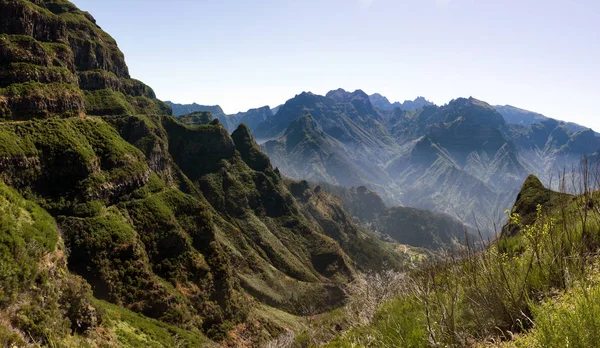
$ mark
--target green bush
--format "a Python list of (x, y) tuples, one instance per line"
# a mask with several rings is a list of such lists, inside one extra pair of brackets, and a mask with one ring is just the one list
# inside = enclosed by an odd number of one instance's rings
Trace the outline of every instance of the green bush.
[(426, 328), (426, 317), (419, 303), (416, 299), (409, 297), (403, 297), (392, 301), (383, 305), (376, 315), (372, 325), (364, 327), (353, 329), (342, 335), (327, 345), (327, 347), (409, 347), (428, 347), (428, 334)]
[(579, 284), (559, 298), (546, 300), (542, 304), (533, 306), (533, 319), (535, 327), (531, 335), (522, 341), (524, 342), (533, 341), (538, 347), (600, 347), (600, 297), (600, 286), (596, 284)]
[(0, 265), (0, 307), (7, 305), (15, 296), (29, 288), (34, 280), (38, 277), (38, 265), (42, 256), (53, 251), (56, 247), (58, 240), (58, 232), (54, 221), (49, 214), (33, 203), (25, 200), (15, 191), (0, 182)]

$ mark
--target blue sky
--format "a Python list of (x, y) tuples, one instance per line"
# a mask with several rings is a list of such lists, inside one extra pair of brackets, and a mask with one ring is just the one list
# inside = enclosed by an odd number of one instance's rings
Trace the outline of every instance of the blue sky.
[(472, 96), (494, 104), (509, 104), (542, 113), (548, 116), (575, 122), (600, 130), (600, 30), (600, 0), (555, 1), (524, 0), (181, 0), (74, 0), (79, 7), (92, 13), (100, 26), (114, 36), (125, 55), (132, 76), (152, 86), (160, 99), (183, 103), (220, 104), (228, 114), (265, 105), (276, 106), (304, 90), (322, 94), (339, 87), (349, 90), (361, 89), (370, 94), (377, 92), (387, 96), (391, 101), (411, 99), (421, 95), (438, 104), (444, 104), (454, 98)]

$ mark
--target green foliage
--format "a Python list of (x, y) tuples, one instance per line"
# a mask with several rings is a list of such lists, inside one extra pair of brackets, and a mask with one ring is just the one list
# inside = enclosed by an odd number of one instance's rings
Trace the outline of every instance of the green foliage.
[(377, 347), (429, 347), (427, 340), (428, 334), (426, 328), (426, 319), (425, 314), (420, 307), (417, 300), (409, 298), (399, 298), (383, 305), (377, 313), (372, 325), (350, 330), (326, 345), (326, 347)]
[(514, 235), (517, 231), (518, 224), (531, 224), (535, 221), (539, 214), (538, 209), (539, 206), (552, 207), (562, 204), (570, 199), (569, 195), (559, 193), (545, 188), (538, 178), (532, 175), (530, 175), (524, 183), (520, 192), (517, 197), (513, 210), (514, 212), (518, 212), (519, 214), (520, 223), (507, 224), (503, 230), (503, 235), (507, 236)]
[(0, 265), (0, 307), (5, 306), (13, 300), (17, 295), (30, 287), (39, 274), (39, 262), (43, 255), (54, 251), (58, 241), (58, 232), (54, 221), (49, 214), (33, 203), (25, 200), (16, 192), (0, 182)]
[(195, 126), (208, 124), (213, 121), (213, 115), (208, 111), (198, 111), (200, 112), (195, 112), (188, 114), (182, 115), (177, 117), (177, 120), (189, 126)]
[(18, 347), (25, 346), (26, 342), (22, 336), (15, 331), (8, 327), (7, 327), (0, 323), (0, 344), (4, 347)]
[(16, 83), (36, 82), (48, 84), (51, 83), (62, 83), (71, 85), (75, 85), (77, 82), (75, 75), (65, 67), (48, 67), (27, 63), (12, 63), (3, 69), (0, 68), (0, 87), (5, 87), (11, 84)]
[(543, 347), (596, 347), (600, 345), (600, 338), (598, 334), (600, 330), (600, 287), (597, 283), (597, 274), (591, 283), (578, 283), (568, 292), (557, 298), (551, 298), (533, 307), (533, 319), (535, 326), (531, 333), (516, 341), (517, 346), (533, 345)]
[[(26, 187), (35, 192), (36, 200), (50, 211), (89, 210), (92, 206), (78, 208), (77, 204), (87, 204), (94, 200), (103, 200), (116, 194), (135, 189), (143, 184), (149, 175), (149, 170), (140, 151), (123, 140), (115, 130), (100, 119), (61, 119), (37, 120), (15, 124), (0, 124), (0, 138), (3, 142), (0, 146), (0, 156), (9, 156), (16, 159), (12, 164), (14, 172), (9, 171), (1, 176), (12, 185), (22, 188)], [(97, 202), (92, 210), (98, 211)]]
[(93, 115), (115, 115), (136, 114), (135, 109), (127, 100), (124, 94), (108, 89), (102, 89), (104, 90), (90, 91), (85, 91), (85, 101), (86, 113)]
[(30, 119), (36, 117), (41, 118), (53, 116), (78, 116), (82, 112), (83, 98), (81, 91), (74, 85), (58, 82), (45, 84), (37, 82), (14, 83), (4, 88), (0, 89), (0, 120), (17, 120)]
[(170, 114), (170, 109), (163, 103), (155, 99), (151, 99), (145, 96), (133, 96), (125, 94), (121, 92), (110, 89), (99, 89), (101, 90), (84, 91), (85, 99), (85, 106), (86, 112), (90, 115), (96, 115), (100, 116), (107, 115), (128, 115), (141, 114), (145, 115), (160, 114)]
[(153, 319), (148, 318), (125, 309), (122, 307), (105, 302), (96, 300), (94, 304), (100, 308), (104, 314), (106, 325), (112, 331), (114, 331), (119, 346), (124, 347), (138, 347), (142, 346), (147, 347), (207, 347), (212, 346), (211, 342), (197, 329), (185, 330), (179, 327), (172, 325)]
[(22, 198), (16, 191), (0, 183), (0, 265), (0, 309), (4, 310), (3, 319), (10, 321), (10, 327), (0, 326), (0, 341), (3, 345), (16, 344), (23, 341), (23, 337), (49, 344), (61, 341), (72, 333), (85, 334), (100, 323), (101, 318), (94, 308), (90, 306), (91, 294), (89, 285), (77, 277), (67, 274), (64, 264), (57, 226), (51, 216), (35, 204)]
[[(589, 192), (576, 197), (549, 192), (530, 178), (524, 187), (524, 194), (519, 195), (529, 204), (517, 204), (508, 222), (516, 233), (502, 236), (482, 252), (470, 245), (463, 251), (428, 266), (420, 267), (408, 275), (406, 292), (397, 299), (409, 303), (419, 313), (407, 315), (427, 319), (409, 332), (420, 332), (421, 344), (464, 346), (476, 342), (502, 339), (509, 340), (518, 332), (527, 333), (513, 343), (519, 346), (561, 347), (566, 346), (586, 347), (599, 345), (594, 334), (598, 329), (597, 297), (600, 293), (596, 281), (595, 252), (600, 244), (600, 218), (597, 207), (597, 195)], [(349, 344), (367, 345), (378, 337), (394, 339), (394, 331), (381, 334), (372, 332), (378, 323), (352, 330), (337, 341), (357, 335)], [(537, 203), (532, 214), (530, 205), (541, 200), (550, 205), (546, 206)], [(407, 345), (396, 340), (392, 345)], [(563, 295), (556, 299), (557, 290)]]
[[(33, 64), (37, 66), (48, 67), (55, 67), (68, 68), (72, 67), (72, 63), (69, 61), (73, 59), (73, 54), (69, 47), (63, 43), (58, 43), (40, 42), (29, 36), (21, 35), (8, 35), (0, 32), (0, 53), (3, 57), (6, 65), (11, 64), (26, 63)], [(11, 66), (14, 68), (23, 68), (23, 66)], [(9, 72), (11, 69), (9, 65)]]

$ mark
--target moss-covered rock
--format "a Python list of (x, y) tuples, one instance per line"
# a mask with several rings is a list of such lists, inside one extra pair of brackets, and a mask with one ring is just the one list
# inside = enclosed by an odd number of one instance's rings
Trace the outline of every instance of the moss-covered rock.
[[(538, 205), (547, 211), (551, 210), (560, 203), (570, 199), (572, 196), (563, 193), (559, 193), (545, 187), (541, 181), (534, 175), (529, 175), (525, 181), (517, 197), (512, 209), (511, 213), (519, 214), (522, 226), (533, 225), (537, 216)], [(515, 235), (520, 231), (520, 227), (508, 222), (503, 228), (501, 237), (510, 237)]]
[(123, 56), (114, 39), (100, 29), (91, 15), (78, 9), (68, 1), (48, 0), (44, 1), (2, 0), (0, 4), (2, 22), (0, 29), (0, 120), (21, 120), (54, 116), (78, 116), (85, 113), (93, 115), (137, 114), (171, 114), (171, 108), (157, 99), (152, 89), (139, 81), (131, 79)]
[(38, 118), (46, 118), (54, 116), (67, 117), (77, 116), (81, 115), (84, 109), (83, 95), (79, 89), (73, 85), (61, 83), (56, 83), (46, 84), (35, 82), (25, 82), (27, 83), (12, 84), (7, 87), (0, 90), (0, 120), (26, 120), (33, 117)]

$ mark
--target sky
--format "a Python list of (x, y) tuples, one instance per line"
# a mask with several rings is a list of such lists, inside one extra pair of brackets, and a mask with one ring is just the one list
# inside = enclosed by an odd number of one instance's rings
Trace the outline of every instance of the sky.
[(91, 12), (100, 26), (115, 38), (124, 54), (132, 76), (151, 86), (160, 99), (180, 103), (219, 104), (227, 114), (267, 105), (275, 107), (305, 90), (320, 94), (340, 87), (350, 91), (361, 89), (369, 94), (381, 93), (393, 102), (423, 96), (441, 106), (454, 98), (472, 96), (494, 105), (508, 104), (600, 130), (600, 25), (600, 1), (595, 0), (216, 0), (73, 0), (81, 9)]

